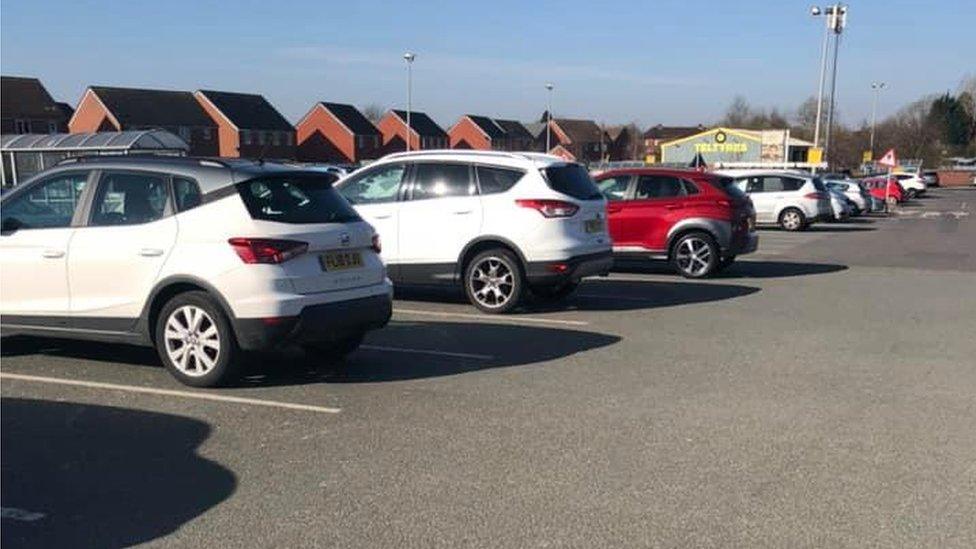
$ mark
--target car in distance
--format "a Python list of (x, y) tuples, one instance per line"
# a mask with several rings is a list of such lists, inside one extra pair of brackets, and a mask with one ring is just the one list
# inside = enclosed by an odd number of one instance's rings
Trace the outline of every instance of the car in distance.
[(896, 173), (891, 175), (897, 180), (904, 190), (907, 199), (913, 199), (926, 193), (926, 184), (922, 177), (916, 173)]
[(870, 192), (871, 196), (884, 205), (884, 209), (887, 210), (908, 199), (904, 189), (895, 177), (879, 176), (866, 178), (861, 181), (862, 185)]
[(857, 216), (872, 211), (871, 196), (867, 189), (862, 187), (860, 183), (853, 180), (846, 179), (842, 180), (824, 180), (824, 183), (828, 190), (840, 192), (848, 199), (853, 206), (851, 214)]
[(832, 213), (832, 220), (837, 221), (843, 221), (849, 218), (851, 214), (850, 200), (841, 192), (828, 189), (828, 194), (830, 198)]
[(748, 170), (717, 171), (717, 173), (735, 178), (735, 184), (751, 198), (756, 212), (756, 220), (759, 225), (778, 225), (786, 231), (803, 231), (816, 221), (829, 220), (834, 216), (827, 188), (820, 178), (803, 172)]
[(392, 288), (379, 255), (379, 242), (374, 231), (332, 187), (335, 176), (260, 162), (167, 157), (106, 156), (71, 159), (39, 174), (3, 196), (0, 266), (4, 274), (0, 327), (4, 334), (22, 334), (153, 345), (167, 369), (181, 382), (195, 386), (213, 386), (233, 381), (244, 351), (271, 350), (298, 343), (323, 357), (338, 358), (356, 349), (366, 332), (386, 325), (391, 315)]
[(926, 186), (927, 187), (940, 187), (940, 182), (938, 172), (937, 170), (926, 170), (922, 172), (922, 179)]
[(558, 300), (573, 292), (583, 277), (607, 274), (612, 265), (611, 245), (606, 224), (606, 202), (583, 166), (554, 156), (537, 153), (478, 151), (433, 150), (390, 154), (340, 181), (336, 188), (377, 230), (385, 243), (382, 255), (395, 286), (460, 286), (471, 303), (485, 313), (503, 313), (515, 309), (528, 291), (542, 299)]
[(671, 262), (677, 272), (688, 278), (702, 278), (730, 265), (738, 255), (754, 252), (758, 245), (758, 238), (754, 230), (755, 213), (748, 197), (734, 186), (731, 179), (704, 172), (689, 170), (646, 168), (625, 168), (604, 172), (597, 177), (597, 185), (606, 197), (610, 231), (615, 256), (619, 258), (665, 259)]

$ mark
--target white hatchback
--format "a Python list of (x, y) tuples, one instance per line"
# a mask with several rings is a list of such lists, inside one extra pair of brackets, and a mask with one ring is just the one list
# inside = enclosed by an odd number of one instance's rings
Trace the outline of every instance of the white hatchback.
[(558, 299), (571, 293), (583, 277), (607, 274), (612, 264), (611, 241), (607, 231), (606, 201), (583, 166), (554, 156), (535, 153), (441, 150), (392, 154), (354, 173), (336, 185), (340, 193), (377, 229), (384, 243), (382, 255), (387, 264), (390, 278), (398, 285), (461, 285), (472, 303), (482, 311), (496, 313), (509, 311), (518, 305), (527, 290), (544, 299)]
[(775, 224), (789, 231), (799, 231), (818, 221), (832, 219), (834, 215), (828, 191), (820, 178), (807, 173), (794, 171), (728, 170), (720, 170), (715, 173), (735, 178), (735, 184), (751, 198), (756, 212), (756, 223), (763, 225)]
[(392, 287), (379, 256), (379, 241), (372, 229), (332, 187), (333, 175), (259, 162), (157, 157), (92, 157), (60, 163), (6, 194), (2, 200), (0, 324), (4, 335), (25, 334), (153, 345), (172, 375), (188, 385), (211, 386), (232, 380), (244, 350), (268, 350), (296, 342), (324, 358), (337, 358), (357, 348), (366, 331), (384, 326), (391, 316)]

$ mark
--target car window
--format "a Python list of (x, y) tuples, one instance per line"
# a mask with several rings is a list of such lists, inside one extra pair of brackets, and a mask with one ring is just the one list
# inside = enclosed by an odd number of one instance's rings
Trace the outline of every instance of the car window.
[(610, 177), (596, 182), (597, 186), (602, 194), (609, 200), (622, 200), (626, 199), (631, 176), (627, 175), (620, 175), (622, 176)]
[(662, 199), (683, 196), (685, 192), (682, 180), (669, 176), (655, 176), (640, 176), (638, 180), (635, 195), (635, 199)]
[(6, 227), (13, 225), (19, 230), (25, 229), (69, 227), (81, 195), (86, 185), (88, 177), (87, 171), (57, 175), (33, 185), (31, 189), (15, 197), (3, 204), (2, 211), (2, 224)]
[(352, 204), (371, 204), (391, 202), (396, 201), (405, 170), (405, 164), (391, 164), (369, 170), (342, 183), (337, 189), (342, 196)]
[[(821, 192), (826, 191), (826, 187), (825, 187), (822, 179), (818, 177), (812, 178), (813, 185), (816, 190)], [(790, 190), (799, 190), (804, 185), (806, 180), (794, 179), (790, 179), (790, 181), (795, 181), (798, 186), (794, 189)]]
[(157, 174), (106, 172), (101, 177), (93, 205), (91, 222), (91, 226), (109, 226), (143, 224), (163, 218), (168, 200), (167, 181), (166, 176)]
[(695, 195), (700, 192), (695, 184), (687, 180), (682, 180), (682, 182), (684, 189), (686, 195)]
[(493, 194), (505, 192), (514, 186), (525, 174), (522, 170), (482, 166), (477, 166), (476, 169), (481, 194)]
[(200, 205), (202, 201), (202, 196), (199, 187), (195, 181), (191, 179), (183, 177), (174, 177), (173, 182), (174, 197), (176, 202), (176, 207), (177, 211), (182, 212), (196, 207)]
[(329, 173), (312, 173), (289, 174), (258, 178), (238, 183), (236, 187), (253, 219), (295, 224), (341, 223), (360, 221), (360, 217), (352, 207), (332, 185), (336, 178)]
[(415, 165), (413, 180), (412, 200), (416, 200), (463, 196), (468, 196), (477, 194), (471, 179), (469, 166), (465, 164), (439, 163), (421, 163)]
[(578, 164), (553, 165), (543, 170), (549, 187), (553, 190), (580, 200), (592, 200), (602, 198), (602, 195), (587, 171), (584, 167)]

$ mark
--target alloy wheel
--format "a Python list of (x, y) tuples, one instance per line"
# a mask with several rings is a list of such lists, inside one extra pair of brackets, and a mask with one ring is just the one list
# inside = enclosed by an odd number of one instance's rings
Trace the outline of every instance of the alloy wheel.
[(791, 210), (784, 213), (782, 220), (784, 228), (788, 230), (796, 230), (800, 228), (802, 224), (802, 220), (799, 213)]
[(203, 309), (194, 305), (185, 305), (174, 310), (166, 321), (164, 336), (165, 351), (173, 366), (183, 374), (193, 377), (204, 376), (216, 366), (221, 350), (221, 339), (217, 326), (212, 317)]
[(482, 306), (492, 309), (502, 307), (511, 300), (515, 292), (515, 278), (510, 265), (500, 257), (489, 256), (480, 260), (471, 271), (469, 282), (470, 293)]
[(706, 273), (712, 262), (712, 250), (708, 243), (703, 239), (695, 236), (691, 236), (682, 240), (679, 244), (675, 253), (676, 261), (679, 269), (692, 276), (700, 276)]

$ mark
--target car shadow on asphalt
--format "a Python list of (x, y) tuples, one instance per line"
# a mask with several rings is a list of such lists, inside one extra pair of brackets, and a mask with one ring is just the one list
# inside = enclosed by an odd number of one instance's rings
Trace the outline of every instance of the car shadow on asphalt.
[[(853, 222), (849, 220), (839, 221), (836, 225), (832, 222), (815, 224), (808, 227), (803, 232), (793, 232), (787, 231), (779, 227), (772, 226), (759, 228), (760, 236), (760, 240), (759, 244), (761, 250), (762, 244), (762, 233), (788, 233), (798, 235), (816, 233), (835, 233), (876, 231), (877, 227), (861, 226), (848, 226), (852, 223), (865, 223), (863, 222)], [(866, 223), (873, 223), (872, 220)]]
[[(742, 259), (735, 262), (724, 270), (713, 275), (709, 280), (726, 280), (740, 278), (762, 279), (767, 278), (782, 278), (825, 274), (837, 272), (848, 269), (847, 265), (822, 263), (776, 261)], [(620, 264), (614, 264), (614, 272), (624, 273), (672, 275), (676, 278), (680, 277), (666, 261), (648, 261)], [(715, 285), (707, 283), (701, 285)]]
[[(1, 542), (4, 547), (126, 547), (155, 540), (172, 532), (226, 499), (235, 491), (237, 480), (232, 471), (195, 453), (197, 448), (209, 435), (211, 428), (205, 423), (188, 417), (96, 405), (15, 398), (2, 399), (2, 472), (4, 516)], [(17, 521), (8, 516), (12, 509), (19, 510)]]

